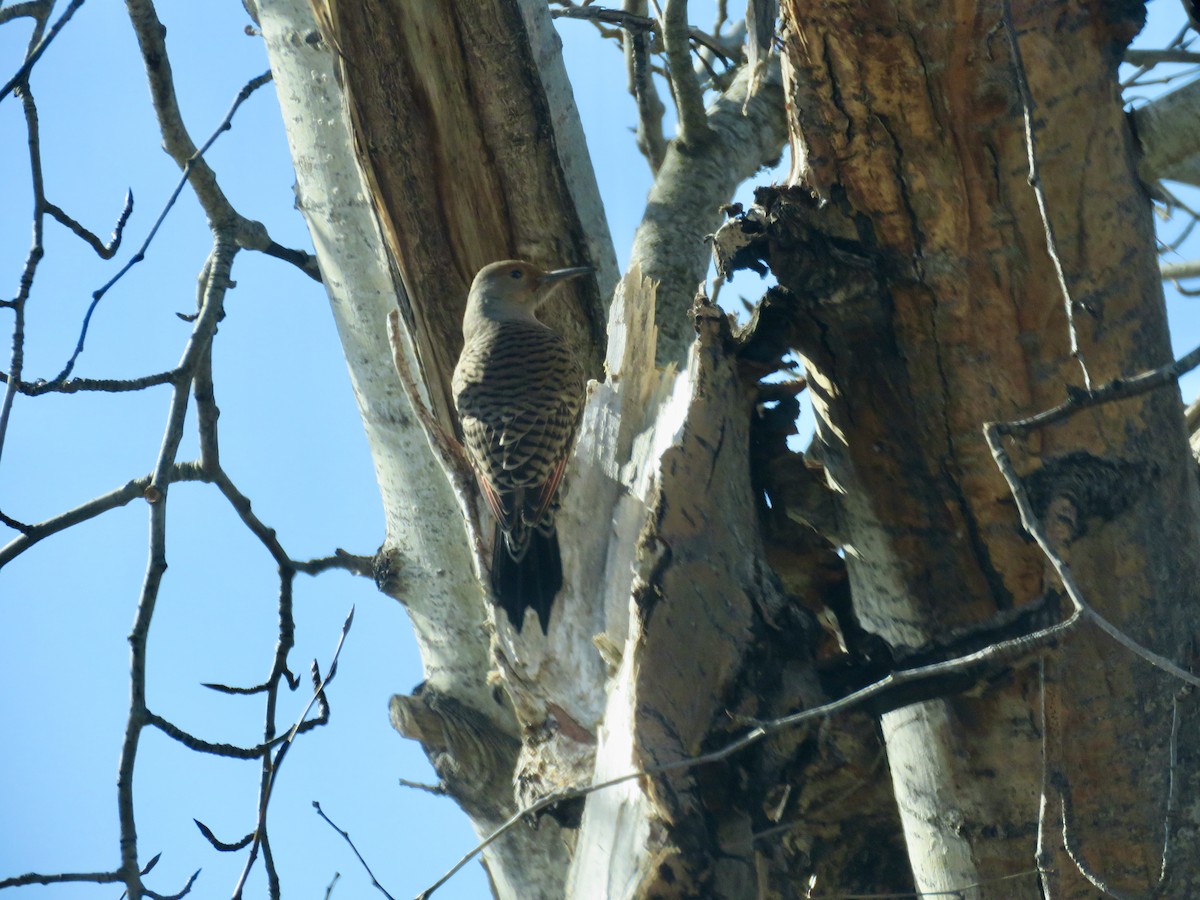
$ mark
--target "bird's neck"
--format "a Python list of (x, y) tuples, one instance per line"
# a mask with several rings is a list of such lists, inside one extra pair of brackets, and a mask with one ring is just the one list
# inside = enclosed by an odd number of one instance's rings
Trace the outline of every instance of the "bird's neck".
[(545, 328), (528, 306), (484, 295), (472, 294), (469, 298), (463, 322), (464, 339), (470, 341), (473, 336), (501, 324), (521, 324)]

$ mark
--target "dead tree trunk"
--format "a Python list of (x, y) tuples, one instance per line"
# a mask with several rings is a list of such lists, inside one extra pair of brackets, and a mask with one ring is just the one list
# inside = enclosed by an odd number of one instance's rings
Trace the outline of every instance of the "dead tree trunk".
[[(1022, 533), (1013, 499), (980, 432), (983, 423), (1025, 417), (1062, 402), (1067, 394), (1162, 365), (1170, 354), (1148, 197), (1138, 177), (1138, 149), (1122, 107), (1115, 75), (1121, 52), (1140, 26), (1141, 7), (1107, 3), (1013, 3), (952, 4), (845, 4), (785, 2), (785, 66), (795, 163), (788, 188), (762, 197), (771, 226), (769, 264), (805, 312), (800, 340), (819, 423), (814, 451), (833, 491), (857, 618), (895, 647), (920, 645), (984, 626), (1066, 615), (1061, 586), (1040, 550)], [(1049, 897), (1092, 897), (1101, 884), (1124, 896), (1196, 896), (1200, 891), (1195, 794), (1200, 753), (1181, 736), (1197, 726), (1194, 705), (1183, 686), (1086, 624), (1034, 665), (991, 684), (978, 696), (925, 703), (884, 716), (890, 768), (919, 890), (945, 892), (980, 882), (983, 897), (1039, 896), (1037, 869)], [(1045, 528), (1093, 607), (1138, 642), (1188, 668), (1197, 627), (1197, 545), (1200, 507), (1177, 388), (1173, 384), (1142, 397), (1093, 407), (1008, 445)], [(1045, 218), (1030, 181), (1030, 142)]]
[[(958, 7), (784, 4), (794, 176), (734, 226), (765, 259), (782, 283), (740, 332), (702, 296), (692, 306), (692, 331), (678, 327), (702, 266), (689, 239), (745, 174), (777, 152), (783, 116), (778, 81), (741, 72), (707, 112), (697, 85), (675, 84), (685, 128), (660, 167), (653, 208), (604, 325), (603, 306), (617, 275), (543, 5), (534, 1), (317, 3), (319, 28), (297, 0), (259, 0), (308, 216), (373, 444), (389, 532), (378, 561), (381, 586), (411, 611), (429, 680), (392, 703), (396, 727), (422, 742), (449, 790), (484, 835), (526, 804), (562, 788), (654, 767), (661, 771), (556, 807), (535, 832), (524, 822), (486, 850), (498, 897), (802, 896), (815, 879), (818, 893), (912, 890), (948, 890), (982, 882), (985, 896), (1036, 896), (1038, 872), (1052, 896), (1082, 896), (1098, 882), (1142, 894), (1158, 884), (1168, 810), (1174, 810), (1165, 896), (1196, 889), (1195, 748), (1173, 736), (1196, 726), (1179, 684), (1086, 627), (1014, 672), (993, 666), (875, 696), (871, 708), (787, 730), (703, 766), (688, 762), (729, 745), (757, 722), (825, 703), (895, 669), (966, 652), (1066, 616), (1066, 601), (1040, 550), (1028, 540), (980, 429), (1051, 406), (1087, 372), (1093, 386), (1162, 363), (1169, 353), (1147, 204), (1112, 72), (1133, 24), (1105, 4), (1019, 4), (1009, 26), (998, 3)], [(599, 285), (563, 301), (556, 319), (596, 374), (560, 522), (566, 580), (548, 635), (514, 633), (486, 602), (471, 521), (474, 503), (435, 432), (454, 430), (446, 391), (468, 279), (481, 264), (515, 254), (548, 265), (596, 263)], [(1010, 447), (1049, 532), (1093, 604), (1140, 642), (1186, 665), (1195, 623), (1197, 495), (1176, 389), (1087, 410)], [(764, 384), (794, 348), (803, 354), (820, 423), (816, 452), (803, 461), (785, 450), (799, 384)], [(1029, 184), (1022, 109), (1031, 108), (1048, 226)], [(391, 373), (392, 351), (422, 376), (423, 400), (406, 397)], [(696, 335), (681, 369), (655, 367), (658, 316), (670, 360)], [(679, 50), (679, 0), (664, 6), (667, 54)], [(405, 336), (389, 347), (384, 320), (399, 298)], [(1062, 260), (1068, 307), (1048, 247)], [(872, 713), (883, 714), (886, 766)], [(418, 424), (426, 402), (440, 425)]]

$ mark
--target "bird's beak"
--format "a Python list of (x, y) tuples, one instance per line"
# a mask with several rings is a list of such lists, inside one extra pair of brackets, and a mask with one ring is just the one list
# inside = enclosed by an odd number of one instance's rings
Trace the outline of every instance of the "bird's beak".
[(590, 273), (594, 270), (589, 266), (583, 266), (581, 267), (565, 268), (546, 272), (542, 279), (542, 287), (548, 287), (562, 281), (567, 280)]

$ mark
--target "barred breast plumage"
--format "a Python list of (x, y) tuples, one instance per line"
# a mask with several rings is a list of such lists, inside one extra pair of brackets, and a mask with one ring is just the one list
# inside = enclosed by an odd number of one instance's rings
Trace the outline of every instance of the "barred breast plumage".
[(551, 604), (562, 583), (561, 559), (554, 524), (557, 494), (572, 448), (583, 408), (585, 375), (565, 339), (535, 318), (534, 311), (557, 283), (590, 270), (570, 269), (547, 272), (521, 261), (505, 261), (483, 268), (473, 283), (464, 322), (464, 346), (451, 383), (462, 427), (464, 443), (482, 491), (497, 522), (492, 561), (492, 587), (497, 601), (519, 631), (526, 608), (534, 607), (544, 633), (548, 628)]

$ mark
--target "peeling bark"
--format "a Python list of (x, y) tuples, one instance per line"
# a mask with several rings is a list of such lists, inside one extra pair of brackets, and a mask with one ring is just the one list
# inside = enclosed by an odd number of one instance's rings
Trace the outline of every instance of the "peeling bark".
[[(523, 258), (548, 268), (593, 264), (601, 280), (579, 279), (566, 287), (547, 314), (547, 322), (566, 336), (592, 376), (598, 375), (603, 345), (603, 298), (610, 294), (617, 274), (610, 240), (598, 208), (594, 178), (580, 132), (568, 160), (560, 158), (554, 134), (567, 120), (577, 122), (573, 108), (552, 110), (535, 57), (519, 1), (411, 3), (394, 0), (320, 0), (315, 5), (323, 33), (339, 52), (339, 77), (347, 99), (359, 161), (405, 291), (400, 303), (417, 347), (434, 412), (449, 429), (455, 424), (448, 380), (462, 345), (461, 322), (470, 281), (481, 267), (498, 259)], [(535, 13), (545, 40), (557, 42), (544, 7)], [(575, 203), (591, 211), (586, 233)], [(555, 95), (559, 103), (570, 100), (569, 91)]]
[[(560, 788), (688, 759), (725, 745), (755, 722), (814, 706), (902, 665), (943, 658), (1055, 615), (1056, 582), (1021, 532), (1007, 490), (982, 442), (980, 424), (1050, 406), (1078, 376), (1044, 233), (1026, 177), (1021, 111), (997, 5), (843, 6), (784, 3), (795, 186), (762, 194), (761, 230), (743, 247), (743, 262), (765, 256), (786, 289), (771, 293), (741, 332), (702, 298), (682, 317), (707, 266), (703, 242), (736, 184), (778, 151), (783, 127), (778, 84), (765, 83), (747, 104), (748, 73), (707, 114), (709, 137), (669, 147), (604, 333), (602, 307), (617, 277), (545, 8), (535, 0), (425, 4), (320, 0), (321, 31), (296, 0), (269, 0), (260, 10), (309, 220), (374, 453), (389, 524), (378, 580), (411, 611), (428, 681), (390, 706), (395, 728), (422, 743), (448, 790), (484, 835), (522, 806)], [(817, 893), (910, 891), (950, 889), (1031, 869), (1040, 831), (1050, 894), (1087, 896), (1078, 860), (1130, 893), (1154, 885), (1164, 817), (1165, 759), (1178, 686), (1086, 632), (1046, 656), (1045, 718), (1036, 667), (978, 672), (879, 701), (883, 730), (867, 711), (776, 735), (721, 762), (624, 782), (511, 829), (484, 854), (498, 897), (791, 897)], [(432, 409), (452, 431), (445, 383), (457, 352), (467, 281), (482, 263), (513, 254), (556, 265), (593, 260), (600, 286), (563, 299), (554, 318), (605, 381), (593, 381), (559, 522), (566, 584), (547, 636), (516, 633), (488, 609), (457, 499), (392, 370), (384, 320), (399, 298)], [(1105, 4), (1025, 4), (1015, 14), (1034, 98), (1044, 184), (1093, 383), (1159, 363), (1168, 352), (1145, 204), (1111, 74), (1130, 26)], [(1041, 511), (1095, 604), (1155, 649), (1178, 658), (1196, 625), (1194, 546), (1198, 503), (1175, 391), (1080, 414), (1013, 449)], [(1179, 743), (1173, 803), (1178, 817), (1167, 895), (1188, 896), (1196, 886), (1195, 748)], [(820, 420), (820, 452), (801, 459), (785, 450), (800, 385), (764, 384), (793, 347), (803, 352)], [(1033, 879), (988, 882), (984, 896), (1033, 896)], [(1178, 732), (1194, 729), (1194, 712), (1181, 700)], [(972, 687), (974, 695), (897, 707)]]
[(706, 278), (710, 256), (705, 237), (715, 231), (721, 220), (721, 207), (731, 200), (736, 187), (761, 168), (779, 159), (786, 137), (777, 61), (772, 60), (768, 75), (756, 88), (752, 88), (753, 72), (744, 66), (727, 92), (707, 112), (707, 137), (692, 144), (670, 143), (648, 197), (646, 211), (635, 235), (630, 259), (644, 274), (661, 285), (656, 322), (660, 331), (658, 357), (660, 363), (683, 361), (694, 336), (685, 317), (697, 285)]

